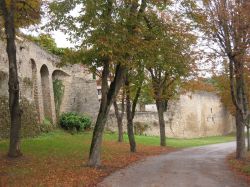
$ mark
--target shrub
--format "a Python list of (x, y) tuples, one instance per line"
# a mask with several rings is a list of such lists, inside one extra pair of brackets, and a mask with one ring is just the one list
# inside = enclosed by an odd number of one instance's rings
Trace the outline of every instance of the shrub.
[(85, 131), (86, 129), (90, 129), (91, 127), (91, 125), (92, 121), (90, 117), (86, 116), (81, 116), (80, 118), (81, 122), (85, 125), (84, 126)]
[(63, 129), (72, 131), (76, 130), (79, 131), (77, 132), (82, 131), (86, 129), (89, 129), (91, 125), (91, 121), (90, 117), (83, 115), (81, 116), (76, 113), (72, 112), (68, 112), (70, 113), (63, 113), (60, 117), (59, 123), (60, 125)]

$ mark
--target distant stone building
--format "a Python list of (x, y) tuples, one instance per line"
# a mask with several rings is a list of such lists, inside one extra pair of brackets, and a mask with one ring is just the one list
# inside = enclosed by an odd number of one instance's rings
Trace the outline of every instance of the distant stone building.
[[(20, 92), (21, 100), (25, 98), (30, 105), (34, 107), (34, 113), (37, 117), (37, 123), (42, 123), (45, 118), (49, 119), (55, 123), (56, 121), (56, 117), (55, 96), (53, 86), (53, 82), (60, 81), (63, 93), (61, 100), (61, 105), (58, 107), (59, 113), (73, 111), (79, 113), (84, 113), (89, 115), (94, 119), (99, 107), (96, 82), (84, 66), (76, 65), (59, 68), (57, 66), (59, 62), (58, 57), (50, 54), (35, 44), (25, 40), (19, 39), (17, 42), (17, 59), (20, 87)], [(5, 52), (6, 47), (4, 42), (0, 40), (0, 97), (4, 98), (8, 98), (8, 61), (6, 51)], [(4, 120), (3, 111), (0, 111), (0, 138), (2, 133), (1, 129), (9, 128)]]
[[(172, 100), (169, 104), (168, 110), (164, 114), (165, 118), (166, 132), (167, 137), (190, 138), (221, 135), (229, 134), (235, 130), (235, 120), (233, 116), (228, 112), (221, 102), (219, 97), (215, 93), (205, 92), (198, 92), (190, 93), (180, 95), (179, 100)], [(160, 134), (158, 121), (158, 117), (155, 105), (149, 105), (145, 107), (146, 111), (142, 112), (136, 112), (134, 121), (136, 126), (135, 131), (147, 135), (159, 136)], [(114, 114), (111, 114), (106, 129), (113, 131), (117, 131), (116, 119)], [(126, 122), (126, 119), (124, 119), (124, 127)]]

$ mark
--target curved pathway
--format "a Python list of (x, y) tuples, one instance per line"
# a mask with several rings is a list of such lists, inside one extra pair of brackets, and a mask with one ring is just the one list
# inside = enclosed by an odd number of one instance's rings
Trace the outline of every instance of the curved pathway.
[(118, 171), (105, 178), (103, 182), (99, 183), (97, 187), (247, 187), (247, 185), (232, 174), (225, 162), (225, 157), (235, 150), (235, 142), (228, 143), (219, 144), (185, 149), (175, 152), (158, 156), (150, 157), (142, 161), (136, 163), (124, 169)]

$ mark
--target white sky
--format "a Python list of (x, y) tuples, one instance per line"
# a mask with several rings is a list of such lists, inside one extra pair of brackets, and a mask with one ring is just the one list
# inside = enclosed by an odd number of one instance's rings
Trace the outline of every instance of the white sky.
[(71, 42), (67, 40), (67, 36), (63, 33), (59, 31), (55, 31), (52, 33), (52, 37), (56, 40), (55, 41), (58, 47), (66, 48), (67, 47), (74, 47), (74, 46)]
[[(49, 33), (55, 40), (57, 47), (63, 48), (67, 48), (67, 47), (71, 48), (75, 46), (76, 45), (67, 40), (68, 37), (62, 32), (58, 30), (59, 31), (54, 31)], [(42, 17), (41, 24), (37, 26), (31, 27), (27, 29), (22, 29), (20, 30), (26, 34), (29, 34), (34, 36), (38, 36), (39, 34), (46, 33), (46, 32), (38, 28), (41, 26), (47, 25), (45, 24), (49, 21), (47, 17), (48, 16), (43, 16), (45, 17)], [(78, 16), (80, 9), (81, 11), (81, 6), (79, 5), (77, 6), (76, 6), (74, 10), (70, 12), (71, 16)], [(46, 10), (43, 11), (47, 12)], [(44, 14), (46, 15), (46, 13)]]

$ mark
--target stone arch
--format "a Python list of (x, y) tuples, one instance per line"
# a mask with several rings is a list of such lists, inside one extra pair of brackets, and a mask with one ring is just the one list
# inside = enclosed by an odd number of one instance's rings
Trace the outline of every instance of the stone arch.
[(30, 59), (31, 68), (32, 72), (32, 96), (34, 100), (35, 105), (38, 116), (40, 116), (39, 107), (38, 91), (37, 75), (37, 67), (34, 59)]
[(48, 68), (45, 64), (41, 66), (40, 72), (41, 78), (42, 96), (43, 104), (44, 118), (49, 118), (51, 120), (53, 119), (52, 114), (51, 97), (50, 83), (49, 72)]
[(62, 102), (63, 102), (65, 87), (66, 86), (65, 81), (69, 75), (63, 71), (61, 70), (54, 70), (52, 74), (53, 85), (54, 97), (55, 106), (56, 116), (58, 117), (60, 115)]
[(58, 79), (64, 79), (66, 77), (70, 76), (70, 75), (61, 70), (57, 70), (59, 69), (53, 71), (52, 76), (53, 80)]

